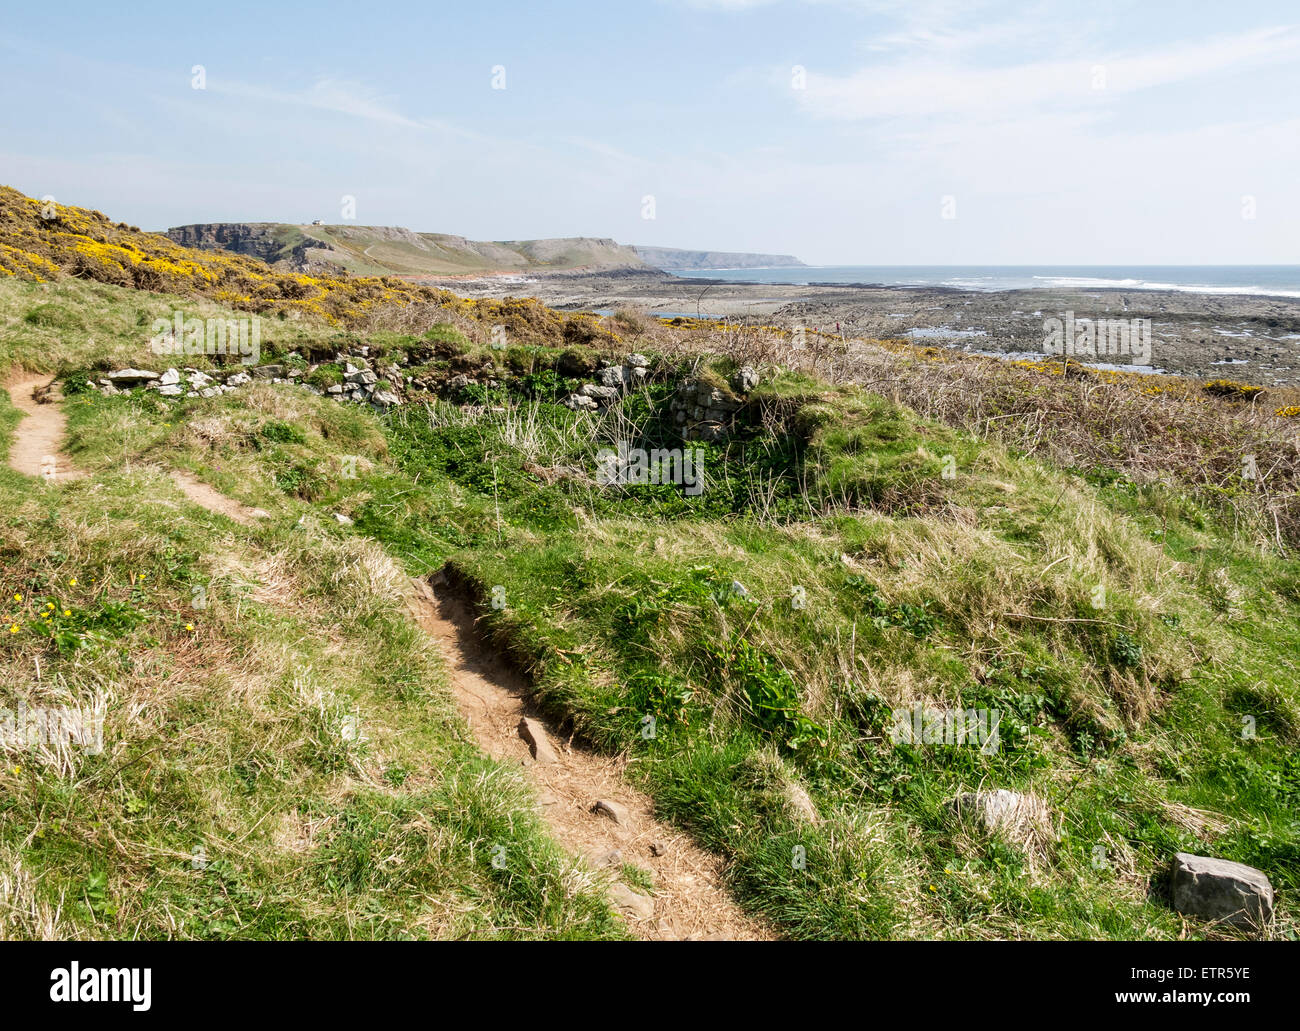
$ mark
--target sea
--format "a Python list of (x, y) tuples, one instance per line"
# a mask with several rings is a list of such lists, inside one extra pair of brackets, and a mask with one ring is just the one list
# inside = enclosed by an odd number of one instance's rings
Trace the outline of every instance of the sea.
[(967, 290), (999, 291), (1041, 288), (1167, 290), (1207, 294), (1232, 294), (1300, 298), (1300, 265), (1064, 266), (827, 266), (816, 266), (693, 270), (666, 270), (685, 278), (721, 279), (744, 282), (797, 285), (824, 284), (844, 285), (857, 284), (903, 287), (948, 287)]

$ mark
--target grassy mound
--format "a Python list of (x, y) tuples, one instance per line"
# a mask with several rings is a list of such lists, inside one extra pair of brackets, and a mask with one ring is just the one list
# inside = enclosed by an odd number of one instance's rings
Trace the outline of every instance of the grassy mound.
[[(405, 405), (384, 416), (266, 381), (206, 400), (70, 391), (69, 456), (90, 475), (58, 490), (0, 471), (4, 515), (5, 697), (105, 709), (104, 752), (6, 750), (0, 777), (0, 917), (9, 936), (619, 936), (588, 875), (546, 839), (517, 776), (477, 756), (449, 701), (437, 660), (401, 609), (402, 577), (444, 570), (479, 602), (485, 632), (531, 676), (544, 706), (593, 747), (622, 755), (661, 811), (726, 858), (736, 898), (792, 937), (1127, 938), (1234, 934), (1183, 922), (1165, 900), (1164, 872), (1173, 851), (1209, 853), (1263, 868), (1279, 892), (1274, 937), (1295, 937), (1300, 801), (1300, 563), (1288, 554), (1291, 465), (1261, 462), (1263, 507), (1216, 504), (1193, 459), (1153, 476), (1145, 452), (1107, 446), (1105, 429), (1168, 417), (1178, 443), (1212, 440), (1214, 455), (1274, 433), (1286, 417), (1253, 409), (1258, 400), (1142, 393), (1151, 386), (944, 360), (882, 344), (795, 372), (779, 335), (624, 326), (640, 342), (663, 344), (652, 365), (724, 387), (738, 363), (763, 369), (728, 439), (697, 446), (706, 489), (695, 496), (670, 483), (602, 486), (596, 456), (601, 447), (683, 448), (671, 410), (673, 378), (659, 375), (603, 412), (572, 412), (554, 400), (592, 370), (600, 337), (573, 330), (499, 352), (471, 326), (373, 331), (285, 319), (270, 336), (275, 353), (356, 342), (420, 355), (432, 380), (488, 363), (501, 385)], [(174, 298), (95, 282), (0, 287), (7, 364), (65, 372), (72, 387), (95, 366), (137, 364), (149, 314)], [(247, 530), (185, 504), (165, 472), (183, 468), (272, 518)], [(991, 829), (948, 803), (966, 791), (1010, 788), (1027, 800), (1023, 819)], [(996, 715), (997, 741), (953, 739), (956, 713)], [(490, 848), (504, 841), (517, 861), (495, 869)], [(1029, 417), (1050, 404), (1055, 434)]]
[[(102, 717), (102, 751), (62, 741), (5, 741), (0, 787), (0, 936), (8, 938), (166, 938), (617, 937), (623, 934), (593, 880), (543, 834), (530, 792), (516, 772), (483, 758), (453, 712), (439, 658), (405, 611), (406, 576), (378, 546), (309, 513), (276, 508), (273, 519), (251, 532), (187, 503), (147, 451), (164, 449), (186, 432), (171, 416), (129, 401), (105, 404), (85, 395), (69, 402), (74, 452), (93, 477), (59, 490), (0, 469), (3, 611), (0, 705), (11, 719), (40, 708)], [(383, 447), (373, 422), (357, 429), (344, 409), (323, 407), (310, 434)], [(6, 437), (16, 415), (6, 401), (0, 409)], [(504, 869), (491, 862), (496, 845), (507, 848)], [(271, 447), (293, 446), (272, 432), (261, 438)]]

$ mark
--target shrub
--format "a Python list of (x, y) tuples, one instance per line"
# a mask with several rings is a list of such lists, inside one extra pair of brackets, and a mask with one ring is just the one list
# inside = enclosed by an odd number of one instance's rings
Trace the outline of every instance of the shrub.
[(309, 384), (322, 389), (343, 383), (344, 375), (342, 368), (337, 363), (327, 363), (321, 365), (306, 376), (305, 381)]
[(1241, 400), (1254, 398), (1263, 392), (1264, 388), (1224, 379), (1206, 381), (1202, 386), (1203, 391), (1212, 395)]
[(556, 370), (560, 375), (575, 378), (590, 376), (597, 368), (598, 358), (594, 351), (582, 346), (570, 346), (559, 354), (556, 364)]
[(261, 428), (261, 436), (267, 440), (278, 443), (304, 444), (306, 439), (302, 432), (295, 427), (286, 423), (278, 421), (270, 421)]
[(435, 323), (424, 335), (424, 339), (435, 344), (443, 344), (462, 352), (470, 346), (470, 340), (458, 329), (449, 323)]

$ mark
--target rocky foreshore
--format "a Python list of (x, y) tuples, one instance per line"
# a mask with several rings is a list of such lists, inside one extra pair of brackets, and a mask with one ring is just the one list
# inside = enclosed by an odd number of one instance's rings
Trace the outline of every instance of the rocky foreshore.
[[(1147, 370), (1211, 379), (1230, 378), (1262, 385), (1300, 385), (1300, 298), (1158, 290), (1043, 288), (994, 292), (933, 287), (756, 284), (719, 279), (685, 278), (654, 270), (626, 269), (605, 272), (528, 274), (427, 282), (473, 297), (533, 296), (562, 310), (613, 310), (626, 305), (657, 314), (723, 319), (807, 329), (852, 338), (902, 338), (969, 352), (1021, 356), (1044, 353), (1045, 321), (1072, 312), (1080, 319), (1151, 319), (1152, 352)], [(816, 268), (801, 273), (815, 280)]]

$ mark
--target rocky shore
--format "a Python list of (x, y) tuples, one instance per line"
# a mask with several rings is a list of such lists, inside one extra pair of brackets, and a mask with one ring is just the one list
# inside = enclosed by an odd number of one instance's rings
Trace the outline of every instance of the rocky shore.
[[(937, 288), (825, 285), (793, 286), (685, 278), (654, 270), (628, 269), (581, 273), (552, 273), (420, 281), (476, 297), (534, 296), (559, 309), (607, 311), (628, 305), (658, 314), (725, 319), (810, 329), (851, 338), (902, 338), (965, 351), (1022, 356), (1044, 354), (1045, 321), (1073, 312), (1078, 319), (1151, 320), (1150, 370), (1209, 379), (1228, 378), (1263, 385), (1300, 385), (1300, 300), (1281, 297), (1115, 289), (1044, 288), (998, 292)], [(1128, 357), (1097, 358), (1097, 364), (1133, 365)]]

